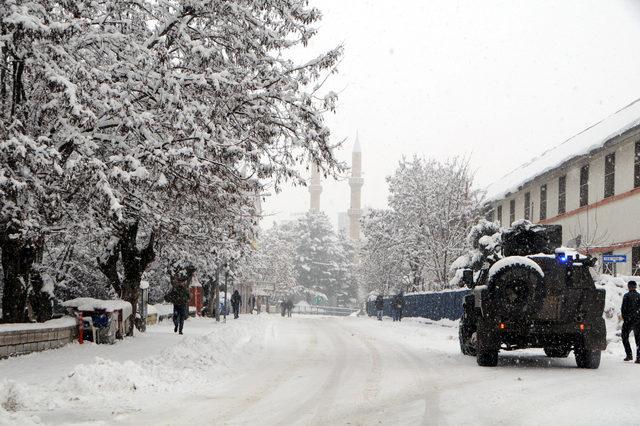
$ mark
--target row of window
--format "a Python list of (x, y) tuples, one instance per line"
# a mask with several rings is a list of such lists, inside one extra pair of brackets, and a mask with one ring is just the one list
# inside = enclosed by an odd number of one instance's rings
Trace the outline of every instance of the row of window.
[[(615, 168), (616, 160), (615, 153), (611, 153), (605, 157), (604, 172), (604, 199), (615, 195)], [(589, 164), (585, 164), (580, 168), (579, 191), (579, 206), (583, 207), (589, 204)], [(558, 215), (566, 213), (566, 175), (558, 177)], [(547, 184), (543, 184), (540, 188), (539, 198), (540, 202), (539, 207), (539, 221), (547, 219)], [(635, 145), (634, 170), (634, 188), (640, 187), (640, 140)], [(532, 220), (532, 214), (531, 193), (527, 191), (524, 195), (524, 219)], [(515, 199), (509, 200), (509, 224), (515, 222)], [(497, 207), (497, 218), (495, 218), (493, 209), (489, 214), (489, 219), (493, 220), (497, 219), (501, 224), (503, 220), (502, 204)]]

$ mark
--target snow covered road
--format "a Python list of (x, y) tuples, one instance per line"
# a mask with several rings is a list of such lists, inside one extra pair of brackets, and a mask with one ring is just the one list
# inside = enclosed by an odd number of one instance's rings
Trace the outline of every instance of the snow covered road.
[[(0, 413), (0, 424), (4, 412), (7, 424), (25, 424), (25, 420), (56, 424), (80, 423), (97, 424), (507, 424), (637, 424), (640, 365), (623, 363), (619, 344), (613, 344), (598, 370), (577, 370), (572, 355), (567, 359), (548, 359), (539, 351), (506, 353), (497, 368), (479, 368), (474, 359), (459, 354), (456, 328), (445, 324), (427, 324), (415, 321), (381, 323), (368, 318), (336, 318), (299, 316), (290, 319), (263, 315), (258, 318), (249, 316), (222, 325), (205, 321), (189, 321), (185, 337), (174, 336), (167, 324), (154, 327), (148, 335), (108, 348), (74, 346), (60, 350), (0, 362), (0, 372), (15, 382), (0, 382), (0, 402), (6, 406), (8, 389), (14, 393), (14, 408)], [(74, 395), (74, 386), (80, 386), (73, 378), (86, 369), (98, 380), (109, 381), (105, 373), (115, 374), (120, 382), (101, 387), (85, 386)], [(46, 385), (37, 386), (36, 374), (19, 377), (16, 371), (25, 370), (36, 363), (43, 366)], [(101, 360), (93, 361), (90, 354), (81, 369), (76, 365), (85, 353), (101, 349)], [(156, 355), (140, 353), (151, 344)], [(49, 389), (50, 400), (39, 394)], [(60, 362), (56, 369), (50, 363)]]

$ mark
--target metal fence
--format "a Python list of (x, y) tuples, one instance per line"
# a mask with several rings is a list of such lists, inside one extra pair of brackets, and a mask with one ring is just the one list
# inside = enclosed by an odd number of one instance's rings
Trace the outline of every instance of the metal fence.
[(359, 311), (356, 309), (341, 307), (321, 306), (301, 305), (295, 305), (292, 311), (293, 314), (320, 315), (339, 316), (347, 316)]
[[(462, 306), (464, 297), (469, 293), (469, 289), (461, 289), (461, 290), (437, 292), (425, 293), (416, 293), (404, 295), (405, 305), (403, 311), (403, 317), (421, 317), (436, 320), (445, 319), (458, 320), (462, 315)], [(386, 316), (392, 316), (391, 296), (384, 299), (384, 305), (383, 314)], [(376, 315), (375, 305), (375, 301), (369, 301), (366, 306), (367, 314), (371, 316)]]

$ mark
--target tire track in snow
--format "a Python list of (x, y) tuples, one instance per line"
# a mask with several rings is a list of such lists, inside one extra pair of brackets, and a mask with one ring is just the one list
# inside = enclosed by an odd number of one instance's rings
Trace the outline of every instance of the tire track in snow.
[[(275, 362), (267, 362), (255, 372), (260, 374), (259, 385), (256, 390), (250, 393), (235, 404), (232, 404), (228, 409), (221, 413), (220, 418), (228, 419), (224, 423), (239, 423), (233, 420), (238, 416), (245, 416), (252, 408), (266, 397), (274, 393), (278, 388), (288, 381), (295, 372), (303, 367), (306, 362), (303, 349), (307, 351), (316, 349), (318, 342), (316, 329), (308, 324), (305, 324), (309, 331), (306, 335), (308, 340), (296, 345), (296, 352), (291, 359), (287, 360), (286, 353), (272, 351), (271, 355), (271, 359), (275, 359), (281, 368), (274, 369)], [(270, 335), (279, 337), (274, 326), (272, 326)], [(240, 423), (245, 423), (244, 418)], [(266, 377), (262, 374), (267, 373)]]

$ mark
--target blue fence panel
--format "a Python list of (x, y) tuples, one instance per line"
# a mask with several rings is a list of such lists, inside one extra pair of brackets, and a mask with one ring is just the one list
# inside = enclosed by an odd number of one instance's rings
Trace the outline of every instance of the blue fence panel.
[[(426, 293), (406, 294), (404, 297), (405, 304), (403, 312), (403, 317), (421, 317), (434, 320), (447, 319), (456, 320), (462, 317), (463, 310), (462, 306), (464, 297), (470, 292), (467, 288), (462, 290)], [(385, 298), (383, 311), (385, 316), (392, 316), (391, 298)], [(369, 301), (366, 308), (368, 314), (372, 316), (376, 314), (375, 307), (375, 302)]]

